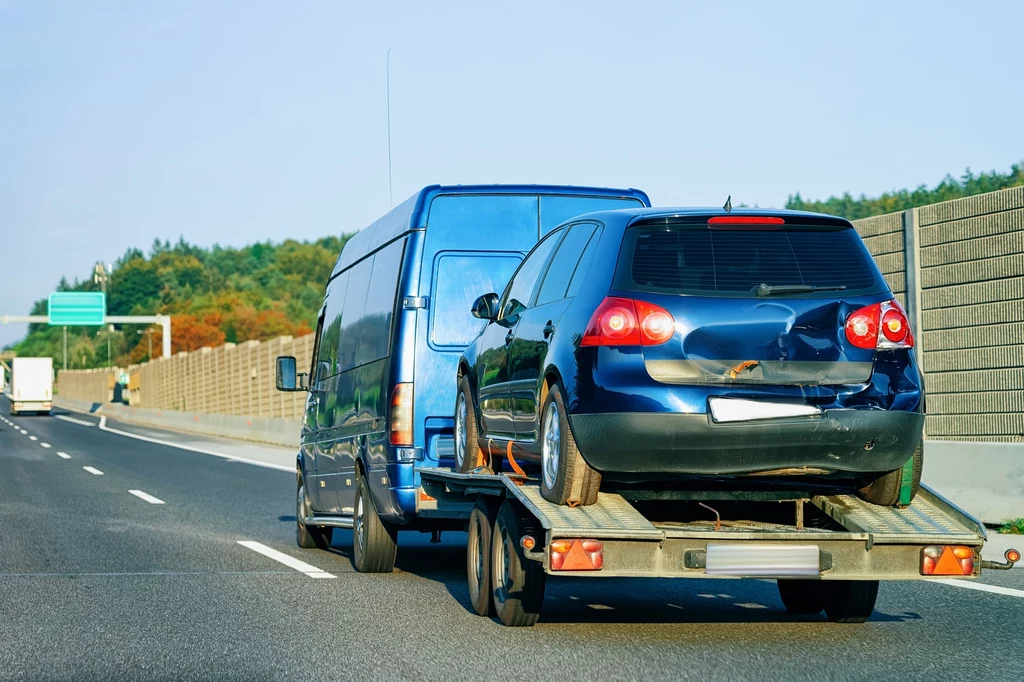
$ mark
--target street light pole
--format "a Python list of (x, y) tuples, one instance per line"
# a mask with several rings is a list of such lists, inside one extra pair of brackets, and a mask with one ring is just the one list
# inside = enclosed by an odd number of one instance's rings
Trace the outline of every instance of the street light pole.
[(67, 371), (67, 327), (66, 324), (63, 328), (63, 369)]

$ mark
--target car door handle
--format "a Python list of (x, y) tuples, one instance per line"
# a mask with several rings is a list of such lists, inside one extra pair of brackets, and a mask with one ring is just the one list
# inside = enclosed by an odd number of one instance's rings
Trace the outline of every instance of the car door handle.
[(506, 335), (505, 338), (505, 346), (507, 347), (512, 344), (513, 338), (513, 334), (512, 330), (509, 330)]
[(554, 331), (554, 326), (550, 320), (542, 330), (543, 338), (548, 339), (552, 335)]

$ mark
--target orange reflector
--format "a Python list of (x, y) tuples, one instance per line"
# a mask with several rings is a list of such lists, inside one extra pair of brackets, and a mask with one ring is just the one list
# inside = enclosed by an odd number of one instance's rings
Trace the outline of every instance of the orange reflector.
[(420, 495), (420, 501), (435, 501), (435, 498), (429, 495), (424, 491), (421, 488)]
[(600, 570), (603, 566), (603, 544), (596, 540), (556, 540), (551, 543), (550, 566), (552, 571), (569, 571)]
[(533, 549), (536, 544), (536, 540), (532, 536), (526, 535), (521, 538), (520, 543), (523, 548), (528, 551)]
[(1010, 549), (1005, 553), (1005, 557), (1008, 562), (1015, 563), (1021, 561), (1021, 554), (1018, 550)]
[(921, 575), (949, 575), (953, 576), (972, 575), (974, 568), (974, 548), (963, 546), (930, 546), (922, 549)]

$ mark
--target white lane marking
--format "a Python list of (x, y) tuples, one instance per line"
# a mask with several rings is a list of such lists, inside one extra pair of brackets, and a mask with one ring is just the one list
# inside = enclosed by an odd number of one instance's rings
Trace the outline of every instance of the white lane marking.
[(24, 435), (28, 435), (28, 433), (26, 430), (22, 429), (20, 429), (21, 434)]
[(151, 504), (165, 504), (165, 502), (140, 490), (129, 490), (128, 492), (133, 495)]
[(103, 475), (103, 472), (91, 466), (84, 466), (83, 469), (88, 472), (94, 475)]
[(962, 580), (935, 580), (929, 582), (951, 586), (1003, 595), (1024, 598), (1024, 590), (1003, 587)]
[(257, 542), (239, 540), (238, 544), (270, 558), (303, 573), (309, 577), (314, 578), (336, 578), (333, 574), (328, 573), (316, 567)]
[(40, 442), (40, 446), (44, 448), (49, 448), (52, 446), (48, 443), (44, 442)]
[(71, 456), (63, 452), (58, 452), (57, 455), (62, 458), (65, 459), (69, 459), (72, 457)]
[(39, 439), (35, 436), (29, 436), (29, 439), (32, 441), (36, 441)]
[(294, 466), (287, 466), (229, 455), (211, 450), (181, 444), (173, 442), (140, 435), (112, 428), (106, 426), (106, 416), (100, 416), (99, 429), (107, 432), (143, 441), (214, 456), (233, 461), (240, 462), (257, 466), (294, 473)]
[(56, 415), (56, 418), (67, 422), (89, 427), (95, 426), (95, 423), (71, 417), (63, 415)]

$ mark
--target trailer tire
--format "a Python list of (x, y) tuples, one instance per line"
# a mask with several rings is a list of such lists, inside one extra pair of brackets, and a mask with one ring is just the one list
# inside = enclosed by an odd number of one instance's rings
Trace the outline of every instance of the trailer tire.
[(310, 526), (304, 523), (304, 519), (310, 515), (302, 478), (300, 474), (297, 478), (296, 511), (296, 542), (299, 547), (309, 549), (317, 548), (326, 549), (330, 547), (334, 528), (326, 527)]
[(812, 615), (820, 613), (824, 608), (824, 598), (820, 581), (806, 580), (778, 579), (777, 584), (780, 597), (788, 613), (796, 615)]
[(497, 513), (492, 537), (491, 568), (491, 579), (495, 612), (504, 625), (514, 627), (528, 627), (536, 624), (542, 608), (546, 576), (540, 563), (526, 559), (520, 544), (523, 531), (523, 525), (513, 504), (506, 500)]
[(541, 410), (542, 469), (541, 474), (541, 495), (551, 503), (574, 506), (587, 506), (597, 503), (602, 477), (600, 473), (589, 466), (580, 453), (569, 425), (565, 404), (558, 384), (550, 388)]
[[(895, 506), (899, 504), (901, 487), (903, 483), (904, 469), (902, 468), (881, 475), (869, 484), (859, 489), (859, 497), (868, 502), (881, 506)], [(917, 496), (920, 486), (921, 473), (923, 468), (923, 439), (915, 448), (912, 459), (911, 501)]]
[(474, 611), (481, 616), (492, 617), (496, 614), (491, 579), (492, 540), (495, 520), (494, 506), (479, 498), (471, 513), (468, 524), (467, 559), (467, 583), (470, 600)]
[(864, 623), (870, 618), (876, 602), (879, 586), (879, 581), (845, 581), (823, 581), (824, 610), (830, 621), (843, 624)]
[(493, 473), (490, 462), (479, 445), (479, 426), (473, 400), (470, 382), (466, 375), (460, 379), (455, 411), (455, 451), (457, 468), (460, 473), (470, 473), (476, 471), (480, 473)]
[(353, 521), (353, 560), (356, 570), (362, 573), (391, 573), (394, 567), (397, 551), (397, 531), (381, 519), (376, 511), (365, 476), (357, 468)]

